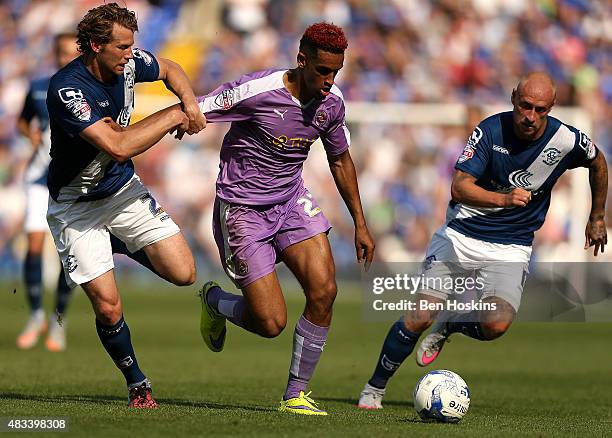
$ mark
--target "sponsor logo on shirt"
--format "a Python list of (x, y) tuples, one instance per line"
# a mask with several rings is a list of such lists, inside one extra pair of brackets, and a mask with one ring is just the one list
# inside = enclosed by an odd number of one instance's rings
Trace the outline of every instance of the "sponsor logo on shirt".
[(58, 90), (59, 97), (69, 111), (81, 121), (89, 121), (91, 117), (91, 109), (84, 97), (82, 90), (68, 87)]
[(529, 179), (534, 175), (532, 173), (524, 169), (520, 169), (511, 173), (508, 178), (512, 186), (517, 187), (523, 187), (521, 188), (527, 187), (532, 184)]
[(105, 101), (97, 101), (97, 104), (101, 107), (105, 108), (109, 106), (109, 101), (107, 100), (103, 100)]
[(497, 152), (507, 155), (509, 155), (509, 151), (505, 147), (497, 145), (493, 145), (493, 147), (492, 149)]
[(543, 161), (545, 165), (551, 166), (558, 163), (560, 161), (559, 156), (562, 152), (556, 148), (552, 147), (550, 147), (543, 150), (544, 157)]
[(309, 149), (312, 144), (316, 141), (316, 138), (312, 139), (297, 137), (291, 138), (283, 134), (273, 139), (272, 140), (273, 145), (279, 149), (283, 149), (283, 150), (292, 148)]

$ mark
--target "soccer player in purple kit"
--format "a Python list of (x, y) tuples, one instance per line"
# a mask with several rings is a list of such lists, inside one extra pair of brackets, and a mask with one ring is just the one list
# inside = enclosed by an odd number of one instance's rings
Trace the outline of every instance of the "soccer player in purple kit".
[(354, 221), (357, 260), (368, 266), (372, 260), (375, 246), (366, 224), (361, 204), (355, 170), (349, 151), (350, 137), (345, 121), (345, 106), (342, 94), (334, 84), (335, 77), (343, 66), (344, 54), (348, 44), (342, 29), (332, 24), (318, 22), (308, 27), (300, 41), (296, 68), (288, 70), (268, 70), (245, 75), (235, 82), (226, 83), (200, 99), (200, 106), (209, 123), (232, 121), (221, 148), (220, 172), (217, 180), (214, 219), (214, 235), (226, 273), (241, 290), (242, 296), (223, 291), (214, 281), (206, 283), (200, 293), (202, 304), (200, 331), (205, 342), (212, 351), (223, 350), (226, 333), (225, 320), (263, 337), (273, 338), (281, 333), (287, 322), (286, 306), (275, 270), (275, 263), (283, 261), (300, 282), (306, 297), (305, 309), (295, 328), (289, 378), (279, 411), (308, 415), (328, 415), (304, 392), (324, 348), (331, 320), (333, 303), (337, 292), (334, 262), (327, 234), (331, 227), (312, 195), (304, 185), (301, 174), (303, 164), (313, 143), (321, 137), (335, 183)]

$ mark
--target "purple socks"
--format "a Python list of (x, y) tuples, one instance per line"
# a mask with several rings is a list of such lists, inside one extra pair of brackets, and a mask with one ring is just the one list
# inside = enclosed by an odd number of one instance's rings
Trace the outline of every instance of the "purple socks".
[(241, 295), (236, 295), (226, 292), (219, 287), (213, 287), (208, 293), (208, 303), (216, 310), (234, 324), (244, 328), (244, 324), (242, 318), (246, 303), (244, 297)]
[(285, 400), (299, 396), (300, 391), (305, 391), (307, 385), (313, 374), (322, 352), (327, 338), (329, 328), (317, 326), (309, 321), (302, 315), (298, 321), (295, 330), (293, 340), (293, 350), (288, 382), (284, 397)]

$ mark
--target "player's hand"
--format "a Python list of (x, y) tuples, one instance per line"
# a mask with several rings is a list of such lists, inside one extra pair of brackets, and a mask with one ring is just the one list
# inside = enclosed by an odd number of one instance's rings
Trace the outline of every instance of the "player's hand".
[(102, 121), (111, 127), (114, 131), (121, 132), (124, 130), (124, 127), (123, 127), (115, 122), (112, 118), (107, 116), (102, 118)]
[(604, 251), (604, 247), (607, 243), (607, 233), (605, 221), (603, 217), (598, 219), (592, 219), (590, 218), (586, 226), (585, 233), (585, 244), (584, 249), (586, 250), (590, 247), (594, 246), (594, 256), (598, 256), (599, 249), (602, 254)]
[(178, 109), (175, 113), (176, 121), (177, 124), (175, 126), (170, 132), (171, 134), (176, 133), (175, 136), (176, 139), (181, 140), (186, 132), (188, 134), (190, 121), (188, 117), (182, 110)]
[(509, 193), (505, 195), (504, 207), (525, 207), (531, 200), (532, 195), (531, 192), (526, 190), (522, 188), (515, 188)]
[(42, 142), (42, 132), (38, 129), (31, 129), (29, 134), (29, 139), (31, 143), (34, 147), (38, 147)]
[(366, 225), (361, 227), (355, 227), (355, 245), (357, 257), (357, 262), (360, 263), (365, 262), (364, 267), (367, 272), (372, 262), (374, 255), (375, 248), (375, 244), (373, 239), (370, 234)]
[(192, 135), (197, 133), (204, 129), (206, 125), (206, 119), (199, 107), (199, 105), (194, 101), (193, 103), (183, 104), (183, 110), (189, 119), (189, 125), (186, 131), (187, 134)]

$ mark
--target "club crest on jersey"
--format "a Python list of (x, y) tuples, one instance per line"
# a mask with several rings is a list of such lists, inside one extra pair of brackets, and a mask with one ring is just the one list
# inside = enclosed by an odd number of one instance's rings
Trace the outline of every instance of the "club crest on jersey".
[(238, 87), (233, 89), (225, 90), (218, 94), (214, 101), (215, 106), (225, 110), (230, 109), (239, 98), (239, 91)]
[(562, 152), (556, 148), (552, 147), (550, 147), (543, 150), (543, 161), (545, 165), (551, 166), (558, 163), (560, 161), (559, 156)]
[(69, 255), (66, 259), (65, 264), (64, 262), (64, 267), (68, 273), (72, 273), (73, 272), (77, 269), (78, 266), (75, 255)]
[(530, 179), (533, 175), (532, 173), (524, 169), (520, 169), (511, 173), (508, 178), (511, 185), (518, 188), (523, 188), (527, 187), (531, 185)]
[(91, 109), (84, 97), (81, 89), (67, 88), (58, 89), (58, 93), (60, 98), (70, 112), (81, 121), (89, 121), (91, 117)]
[(328, 115), (326, 111), (321, 109), (317, 111), (314, 120), (315, 125), (322, 128), (326, 123), (328, 120)]
[(133, 48), (133, 55), (135, 58), (139, 58), (143, 60), (146, 65), (149, 66), (152, 64), (152, 57), (147, 53), (137, 48)]

